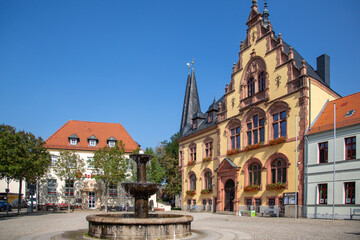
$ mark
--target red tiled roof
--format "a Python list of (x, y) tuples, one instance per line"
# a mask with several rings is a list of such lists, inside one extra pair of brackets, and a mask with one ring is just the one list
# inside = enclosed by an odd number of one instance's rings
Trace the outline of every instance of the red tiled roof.
[[(314, 125), (307, 134), (312, 134), (333, 129), (334, 125), (334, 102), (336, 105), (336, 128), (344, 127), (356, 124), (360, 124), (360, 92), (354, 94), (334, 100), (328, 103), (319, 117), (316, 121)], [(346, 116), (347, 113), (352, 110), (355, 110), (351, 116)]]
[[(96, 122), (80, 121), (70, 120), (46, 140), (46, 147), (52, 149), (80, 150), (88, 150), (95, 151), (99, 148), (102, 148), (107, 145), (107, 141), (110, 137), (114, 137), (119, 143), (120, 139), (125, 145), (125, 152), (133, 152), (138, 146), (121, 124), (117, 123), (108, 123)], [(76, 134), (80, 140), (77, 146), (69, 145), (69, 136), (74, 135), (72, 134)], [(88, 147), (88, 138), (92, 136), (93, 134), (98, 140), (97, 147)]]

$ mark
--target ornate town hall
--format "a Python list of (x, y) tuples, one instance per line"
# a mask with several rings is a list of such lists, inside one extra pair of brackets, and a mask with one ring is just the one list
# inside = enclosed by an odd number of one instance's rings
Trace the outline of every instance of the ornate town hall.
[(294, 212), (295, 195), (296, 189), (298, 193), (299, 216), (303, 205), (304, 187), (304, 132), (314, 120), (327, 100), (337, 99), (339, 95), (330, 88), (330, 58), (326, 55), (318, 56), (316, 71), (311, 67), (292, 46), (285, 42), (280, 34), (276, 35), (270, 22), (266, 2), (263, 13), (259, 12), (257, 1), (252, 1), (251, 11), (247, 21), (247, 37), (241, 42), (238, 61), (232, 68), (231, 78), (226, 85), (224, 95), (218, 100), (213, 102), (205, 112), (201, 112), (194, 70), (190, 71), (188, 76), (180, 131), (181, 137), (179, 141), (179, 166), (182, 176), (182, 194), (183, 210), (190, 209), (198, 211), (234, 211), (254, 209), (258, 212), (270, 209), (278, 209), (280, 214), (287, 215)]

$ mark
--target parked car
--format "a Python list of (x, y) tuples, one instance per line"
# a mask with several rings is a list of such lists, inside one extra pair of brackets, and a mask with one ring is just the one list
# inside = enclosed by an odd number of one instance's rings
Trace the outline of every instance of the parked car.
[[(14, 199), (11, 203), (11, 204), (13, 208), (17, 208), (18, 206), (18, 198)], [(27, 201), (23, 199), (22, 198), (21, 204), (21, 208), (25, 208), (29, 207), (27, 205)]]
[(0, 211), (6, 211), (8, 205), (9, 211), (13, 210), (12, 209), (12, 208), (11, 204), (7, 202), (4, 200), (0, 200)]

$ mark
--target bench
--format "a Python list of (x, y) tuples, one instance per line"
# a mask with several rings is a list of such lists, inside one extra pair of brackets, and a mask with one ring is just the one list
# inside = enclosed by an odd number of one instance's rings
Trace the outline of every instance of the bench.
[(251, 217), (254, 217), (255, 215), (255, 211), (253, 210), (239, 210), (239, 216), (243, 216), (248, 215)]
[(351, 209), (350, 207), (350, 219), (353, 219), (353, 216), (360, 216), (360, 209)]
[(278, 218), (279, 216), (279, 209), (277, 208), (265, 208), (267, 209), (263, 209), (261, 213), (262, 217), (264, 214), (270, 214), (268, 215), (272, 214), (276, 214)]

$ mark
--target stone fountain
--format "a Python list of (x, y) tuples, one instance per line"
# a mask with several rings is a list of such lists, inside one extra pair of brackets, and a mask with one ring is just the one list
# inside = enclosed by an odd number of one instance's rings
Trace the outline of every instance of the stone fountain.
[(111, 239), (132, 240), (144, 239), (148, 240), (167, 239), (177, 239), (186, 237), (191, 235), (191, 222), (193, 221), (193, 217), (188, 215), (166, 214), (149, 214), (148, 200), (150, 196), (156, 193), (160, 186), (159, 184), (147, 183), (146, 180), (146, 164), (152, 157), (151, 155), (141, 154), (133, 154), (129, 157), (137, 163), (137, 182), (133, 183), (122, 183), (123, 189), (135, 198), (135, 214), (107, 214), (89, 215), (86, 218), (89, 223), (89, 228), (88, 233), (91, 237)]

